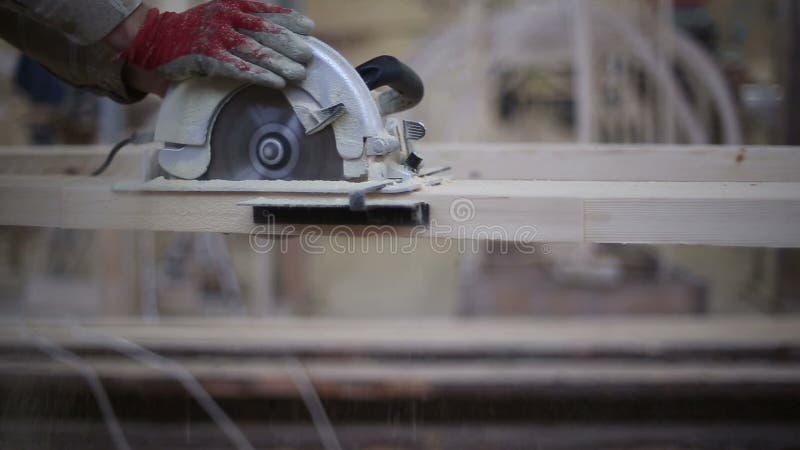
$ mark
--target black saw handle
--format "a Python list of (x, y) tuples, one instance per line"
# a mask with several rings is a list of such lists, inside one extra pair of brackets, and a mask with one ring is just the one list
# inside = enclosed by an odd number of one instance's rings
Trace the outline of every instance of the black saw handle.
[(384, 55), (373, 59), (357, 67), (356, 70), (370, 90), (374, 90), (386, 86), (392, 89), (382, 94), (378, 100), (382, 116), (403, 111), (412, 108), (421, 102), (424, 96), (424, 84), (415, 71), (395, 57)]

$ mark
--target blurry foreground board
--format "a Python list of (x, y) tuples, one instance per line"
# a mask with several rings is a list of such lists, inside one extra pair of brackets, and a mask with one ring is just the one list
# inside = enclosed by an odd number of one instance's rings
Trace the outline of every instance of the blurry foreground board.
[(82, 372), (47, 355), (41, 347), (72, 353), (100, 378), (132, 448), (222, 448), (230, 444), (182, 385), (182, 373), (156, 370), (141, 363), (135, 346), (144, 347), (190, 372), (257, 448), (319, 448), (319, 440), (299, 393), (310, 385), (319, 397), (344, 448), (524, 449), (533, 446), (574, 449), (589, 448), (734, 448), (741, 449), (796, 448), (800, 434), (800, 323), (797, 319), (732, 318), (726, 319), (654, 319), (617, 320), (477, 321), (437, 320), (394, 321), (288, 320), (249, 321), (205, 320), (165, 321), (156, 326), (130, 321), (110, 321), (87, 324), (5, 322), (0, 328), (0, 443), (6, 448), (46, 448), (41, 442), (80, 443), (81, 448), (109, 448), (109, 437)]

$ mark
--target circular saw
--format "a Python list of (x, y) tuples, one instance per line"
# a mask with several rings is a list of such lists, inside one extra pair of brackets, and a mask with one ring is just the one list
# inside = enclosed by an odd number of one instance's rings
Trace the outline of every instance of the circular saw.
[[(406, 192), (418, 187), (422, 160), (414, 152), (412, 144), (426, 135), (422, 123), (386, 117), (413, 107), (421, 101), (424, 91), (423, 83), (413, 70), (395, 58), (382, 55), (354, 69), (338, 52), (315, 38), (307, 38), (315, 56), (307, 68), (307, 80), (280, 91), (222, 79), (205, 78), (188, 80), (171, 88), (164, 100), (158, 118), (155, 139), (166, 144), (158, 154), (159, 167), (173, 178), (188, 180), (251, 180), (379, 183), (384, 192)], [(325, 193), (325, 183), (314, 183), (315, 188)]]

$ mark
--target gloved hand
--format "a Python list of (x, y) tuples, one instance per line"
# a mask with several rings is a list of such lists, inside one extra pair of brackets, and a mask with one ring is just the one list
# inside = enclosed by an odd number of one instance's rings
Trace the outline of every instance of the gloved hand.
[(301, 36), (310, 33), (314, 26), (311, 20), (293, 10), (251, 0), (212, 0), (182, 13), (162, 12), (155, 8), (151, 9), (131, 45), (119, 54), (119, 58), (140, 69), (152, 71), (171, 81), (180, 81), (197, 76), (226, 77), (279, 89), (285, 87), (287, 81), (302, 81), (306, 74), (304, 65), (313, 57), (311, 49)]

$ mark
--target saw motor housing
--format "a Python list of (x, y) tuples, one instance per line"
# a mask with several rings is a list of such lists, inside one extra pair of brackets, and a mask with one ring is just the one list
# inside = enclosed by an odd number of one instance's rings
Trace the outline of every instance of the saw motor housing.
[[(424, 91), (421, 80), (412, 70), (394, 58), (385, 55), (356, 68), (352, 67), (344, 57), (326, 44), (314, 38), (307, 38), (315, 56), (307, 68), (307, 78), (301, 84), (288, 86), (282, 92), (308, 136), (332, 127), (337, 152), (341, 159), (343, 179), (349, 181), (410, 180), (416, 176), (420, 160), (413, 152), (412, 141), (423, 138), (426, 130), (422, 124), (386, 117), (413, 107), (421, 101)], [(225, 151), (229, 149), (212, 149), (211, 138), (217, 116), (229, 100), (249, 86), (235, 81), (211, 78), (199, 78), (185, 81), (172, 87), (163, 101), (158, 117), (155, 140), (166, 143), (158, 155), (159, 166), (172, 177), (189, 180), (202, 178), (208, 171), (213, 151)]]

